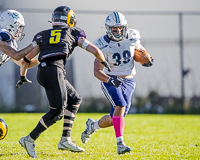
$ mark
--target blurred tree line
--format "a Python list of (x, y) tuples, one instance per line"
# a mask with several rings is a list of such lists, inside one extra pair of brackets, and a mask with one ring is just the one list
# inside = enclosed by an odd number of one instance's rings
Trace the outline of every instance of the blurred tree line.
[[(143, 97), (135, 95), (133, 96), (132, 103), (129, 113), (130, 114), (200, 114), (200, 97), (193, 97), (188, 100), (185, 101), (185, 105), (183, 107), (181, 104), (181, 98), (177, 97), (164, 97), (160, 96), (157, 92), (153, 91), (151, 91), (148, 95), (147, 97)], [(110, 105), (109, 101), (105, 98), (97, 98), (92, 97), (88, 98), (84, 98), (81, 106), (78, 112), (87, 113), (95, 112), (100, 113), (109, 113), (110, 111)], [(30, 105), (32, 104), (24, 105), (26, 104), (22, 102), (23, 97), (21, 92), (21, 97), (22, 97), (17, 103), (16, 107), (8, 110), (8, 109), (5, 104), (1, 104), (0, 108), (0, 112), (2, 113), (11, 112), (45, 112), (49, 109), (48, 105), (40, 106), (42, 105)]]
[[(132, 100), (132, 104), (130, 109), (129, 114), (145, 114), (143, 113), (152, 114), (200, 114), (200, 97), (193, 97), (190, 99), (185, 101), (185, 105), (183, 107), (181, 104), (181, 98), (177, 97), (163, 97), (159, 95), (156, 91), (151, 91), (148, 95), (147, 97), (135, 96)], [(102, 113), (109, 112), (110, 110), (110, 104), (106, 98), (88, 98), (83, 101), (83, 102), (82, 106), (79, 111), (82, 112), (95, 112)]]

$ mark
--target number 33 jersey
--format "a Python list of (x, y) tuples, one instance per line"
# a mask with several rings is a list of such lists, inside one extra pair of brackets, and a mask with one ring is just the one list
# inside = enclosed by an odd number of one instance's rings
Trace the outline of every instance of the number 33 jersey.
[(108, 72), (107, 68), (104, 67), (104, 72), (107, 74), (112, 75), (116, 75), (123, 76), (132, 74), (135, 75), (136, 73), (134, 62), (134, 53), (135, 49), (139, 44), (140, 46), (140, 41), (141, 37), (139, 31), (134, 29), (127, 29), (127, 33), (125, 37), (120, 41), (115, 41), (108, 39), (107, 35), (101, 37), (94, 41), (94, 45), (101, 49), (102, 53), (103, 52), (106, 59), (110, 65), (112, 70), (111, 72)]

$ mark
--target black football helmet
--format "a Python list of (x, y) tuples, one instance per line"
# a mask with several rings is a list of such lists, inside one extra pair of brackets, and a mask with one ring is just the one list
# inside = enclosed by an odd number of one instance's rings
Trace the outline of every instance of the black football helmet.
[(69, 25), (67, 26), (74, 27), (76, 25), (76, 21), (75, 14), (73, 10), (66, 6), (61, 6), (59, 7), (58, 7), (53, 11), (52, 16), (52, 25), (55, 26), (64, 26)]
[(0, 141), (1, 139), (2, 141), (3, 137), (4, 139), (7, 134), (8, 130), (6, 122), (2, 119), (0, 117)]

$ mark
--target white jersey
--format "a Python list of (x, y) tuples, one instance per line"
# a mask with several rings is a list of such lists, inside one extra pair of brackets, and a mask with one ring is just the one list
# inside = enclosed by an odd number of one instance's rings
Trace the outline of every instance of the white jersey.
[[(17, 50), (18, 48), (17, 42), (12, 38), (9, 32), (5, 29), (0, 28), (0, 40), (3, 41), (7, 42), (13, 49)], [(10, 59), (9, 56), (5, 55), (7, 54), (2, 53), (1, 49), (0, 52), (0, 66), (5, 63)]]
[(102, 53), (103, 52), (106, 59), (110, 65), (112, 70), (111, 72), (108, 71), (106, 67), (105, 66), (103, 70), (106, 74), (113, 75), (124, 76), (132, 74), (135, 75), (136, 73), (136, 71), (134, 63), (134, 56), (135, 48), (139, 48), (136, 46), (141, 46), (140, 43), (141, 36), (140, 35), (139, 31), (134, 29), (127, 29), (127, 33), (125, 37), (120, 41), (118, 42), (108, 39), (107, 35), (101, 37), (94, 41), (94, 45), (101, 49)]

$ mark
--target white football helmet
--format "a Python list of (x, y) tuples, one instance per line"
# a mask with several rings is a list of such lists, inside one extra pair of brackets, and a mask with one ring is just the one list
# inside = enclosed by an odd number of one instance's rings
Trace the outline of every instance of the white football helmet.
[(16, 40), (22, 40), (24, 38), (25, 34), (23, 32), (25, 25), (24, 19), (23, 17), (18, 11), (14, 10), (6, 10), (2, 12), (0, 16), (0, 28), (3, 28), (9, 31), (9, 32), (13, 37)]
[[(107, 30), (107, 32), (106, 33), (109, 38), (115, 40), (115, 41), (119, 41), (122, 40), (126, 33), (127, 29), (128, 23), (125, 16), (122, 13), (118, 12), (114, 12), (110, 13), (106, 19), (105, 26)], [(111, 29), (113, 27), (123, 27), (121, 34), (114, 34)]]

